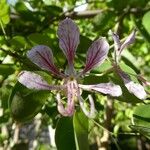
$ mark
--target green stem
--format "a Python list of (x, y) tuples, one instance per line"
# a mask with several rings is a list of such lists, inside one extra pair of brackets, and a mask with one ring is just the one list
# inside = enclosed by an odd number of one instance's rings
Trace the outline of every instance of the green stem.
[(5, 40), (9, 39), (8, 38), (6, 34), (6, 32), (4, 28), (2, 20), (0, 18), (0, 24), (2, 31), (4, 35)]

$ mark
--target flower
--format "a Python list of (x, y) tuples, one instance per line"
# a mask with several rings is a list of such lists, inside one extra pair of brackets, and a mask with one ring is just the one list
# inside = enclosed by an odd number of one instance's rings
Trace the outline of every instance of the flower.
[(115, 56), (114, 60), (115, 60), (113, 65), (115, 70), (121, 78), (123, 81), (125, 86), (128, 90), (129, 92), (133, 94), (138, 98), (142, 100), (146, 98), (147, 95), (145, 91), (143, 86), (142, 85), (131, 80), (130, 76), (120, 68), (119, 64), (118, 64), (121, 57), (121, 54), (123, 50), (135, 41), (136, 30), (133, 30), (130, 35), (126, 38), (126, 39), (122, 44), (121, 42), (118, 35), (117, 34), (112, 32), (112, 36), (114, 41), (114, 49), (115, 47), (114, 54), (115, 52), (114, 58)]
[[(56, 98), (58, 104), (57, 107), (59, 112), (64, 116), (73, 116), (75, 109), (75, 103), (79, 102), (79, 104), (84, 113), (89, 117), (94, 117), (95, 112), (95, 108), (93, 99), (91, 95), (88, 96), (90, 104), (90, 108), (89, 112), (85, 106), (84, 98), (83, 100), (82, 95), (82, 90), (93, 91), (111, 95), (116, 97), (121, 95), (122, 93), (121, 87), (112, 83), (103, 83), (92, 85), (83, 85), (78, 83), (78, 79), (84, 75), (92, 69), (103, 62), (106, 58), (109, 50), (109, 45), (104, 37), (98, 39), (92, 43), (87, 52), (86, 62), (84, 69), (77, 73), (74, 68), (74, 61), (76, 50), (78, 46), (79, 42), (79, 30), (75, 23), (69, 18), (65, 18), (59, 25), (58, 30), (59, 45), (67, 59), (68, 63), (68, 70), (63, 73), (59, 71), (59, 70), (54, 63), (52, 50), (48, 47), (43, 45), (39, 45), (34, 47), (27, 53), (27, 57), (35, 64), (41, 68), (50, 72), (63, 80), (63, 85), (50, 85), (39, 75), (35, 73), (28, 71), (23, 71), (19, 74), (18, 81), (28, 88), (30, 89), (43, 90), (52, 90), (57, 91)], [(67, 101), (65, 107), (61, 98), (61, 93), (66, 93), (64, 94), (67, 98)]]

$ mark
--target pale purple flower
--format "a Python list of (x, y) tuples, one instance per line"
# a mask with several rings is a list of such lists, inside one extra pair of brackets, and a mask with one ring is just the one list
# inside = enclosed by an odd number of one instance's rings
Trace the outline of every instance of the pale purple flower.
[(126, 39), (122, 44), (121, 42), (118, 35), (117, 34), (112, 32), (112, 36), (114, 41), (114, 45), (115, 51), (114, 49), (115, 57), (114, 67), (119, 76), (120, 76), (129, 92), (133, 94), (138, 98), (142, 100), (146, 98), (147, 95), (145, 91), (143, 86), (142, 85), (131, 80), (130, 76), (122, 70), (121, 69), (119, 66), (119, 59), (120, 61), (122, 51), (131, 44), (135, 41), (136, 30), (133, 30), (130, 35), (129, 35)]
[[(92, 97), (90, 94), (88, 97), (90, 105), (89, 112), (85, 101), (82, 97), (82, 90), (93, 91), (99, 92), (104, 94), (108, 94), (116, 97), (121, 95), (122, 93), (121, 87), (112, 83), (104, 83), (92, 85), (83, 85), (78, 82), (79, 77), (80, 78), (92, 69), (102, 63), (106, 59), (109, 49), (109, 45), (104, 37), (98, 39), (92, 43), (87, 52), (87, 56), (85, 65), (84, 69), (77, 73), (74, 68), (74, 61), (76, 50), (78, 46), (79, 42), (79, 30), (75, 23), (71, 19), (67, 18), (66, 19), (59, 23), (58, 31), (59, 45), (62, 50), (68, 61), (68, 69), (64, 73), (60, 72), (54, 63), (52, 51), (49, 47), (42, 45), (36, 46), (31, 49), (27, 54), (28, 58), (34, 63), (41, 68), (50, 72), (56, 76), (62, 79), (63, 84), (59, 85), (51, 85), (46, 82), (41, 76), (35, 73), (28, 71), (22, 71), (19, 76), (18, 81), (28, 88), (32, 89), (41, 90), (47, 90), (56, 91), (56, 99), (58, 104), (57, 107), (59, 112), (64, 116), (72, 116), (75, 110), (75, 104), (78, 103), (85, 114), (89, 117), (94, 117), (95, 109), (94, 102)], [(67, 97), (67, 101), (62, 100), (62, 94)]]

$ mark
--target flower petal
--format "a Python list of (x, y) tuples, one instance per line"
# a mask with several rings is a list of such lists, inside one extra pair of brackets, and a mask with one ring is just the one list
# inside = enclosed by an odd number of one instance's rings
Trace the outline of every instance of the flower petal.
[(100, 38), (102, 39), (99, 39), (93, 42), (91, 46), (89, 48), (87, 53), (86, 64), (84, 69), (82, 73), (83, 74), (87, 72), (88, 71), (89, 71), (94, 67), (95, 67), (103, 62), (106, 58), (108, 53), (109, 47), (109, 45), (105, 38)]
[(116, 33), (112, 32), (111, 33), (114, 41), (114, 45), (116, 52), (120, 50), (121, 44), (119, 37)]
[(66, 19), (61, 22), (60, 22), (58, 30), (59, 44), (60, 48), (62, 49), (64, 54), (68, 60), (69, 65), (74, 63), (73, 62), (75, 56), (75, 52), (77, 47), (79, 43), (79, 30), (77, 26), (70, 18), (66, 18)]
[(120, 76), (124, 82), (125, 85), (129, 92), (133, 94), (138, 98), (142, 100), (143, 99), (145, 99), (147, 95), (145, 91), (143, 86), (142, 85), (138, 83), (134, 83), (130, 78), (131, 77), (119, 68), (117, 71)]
[(136, 30), (133, 30), (131, 33), (123, 43), (123, 45), (122, 43), (119, 51), (121, 52), (119, 53), (121, 53), (123, 49), (130, 45), (131, 44), (135, 41)]
[(27, 55), (30, 60), (35, 64), (41, 68), (51, 72), (56, 75), (61, 77), (64, 75), (62, 74), (61, 74), (56, 66), (54, 65), (53, 54), (50, 48), (46, 46), (42, 45), (39, 45), (34, 47), (29, 51), (28, 51)]
[(85, 90), (90, 91), (94, 91), (99, 92), (104, 94), (108, 94), (114, 97), (117, 97), (122, 95), (122, 91), (120, 86), (118, 85), (116, 85), (112, 83), (99, 83), (101, 84), (89, 85), (85, 85), (79, 84), (79, 87)]
[(74, 103), (67, 104), (66, 108), (64, 108), (63, 104), (62, 104), (60, 95), (61, 94), (57, 93), (56, 97), (58, 104), (57, 106), (59, 113), (63, 115), (64, 116), (72, 116), (74, 112)]
[(23, 71), (19, 74), (18, 81), (25, 86), (30, 89), (43, 90), (59, 90), (63, 87), (57, 86), (49, 85), (41, 76), (32, 72), (28, 71)]
[(112, 35), (114, 42), (114, 59), (116, 63), (118, 63), (120, 56), (119, 58), (120, 52), (121, 43), (119, 37), (116, 33), (111, 32), (112, 34)]
[(140, 100), (146, 99), (147, 94), (146, 93), (143, 86), (137, 83), (134, 83), (133, 81), (129, 81), (131, 82), (125, 83), (125, 85), (129, 92), (134, 94), (137, 98), (142, 99)]
[(94, 118), (95, 116), (95, 107), (93, 99), (91, 95), (88, 96), (90, 104), (90, 111), (87, 110), (84, 105), (84, 101), (82, 97), (79, 95), (78, 97), (80, 106), (82, 110), (85, 114), (86, 116), (90, 118)]

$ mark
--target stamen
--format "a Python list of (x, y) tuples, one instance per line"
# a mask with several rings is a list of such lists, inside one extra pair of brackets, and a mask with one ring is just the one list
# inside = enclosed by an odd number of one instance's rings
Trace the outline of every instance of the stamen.
[(90, 111), (88, 112), (84, 105), (84, 101), (82, 97), (79, 95), (78, 94), (79, 103), (82, 110), (84, 112), (86, 116), (90, 118), (94, 118), (95, 116), (95, 107), (93, 99), (91, 95), (88, 96), (90, 104)]

